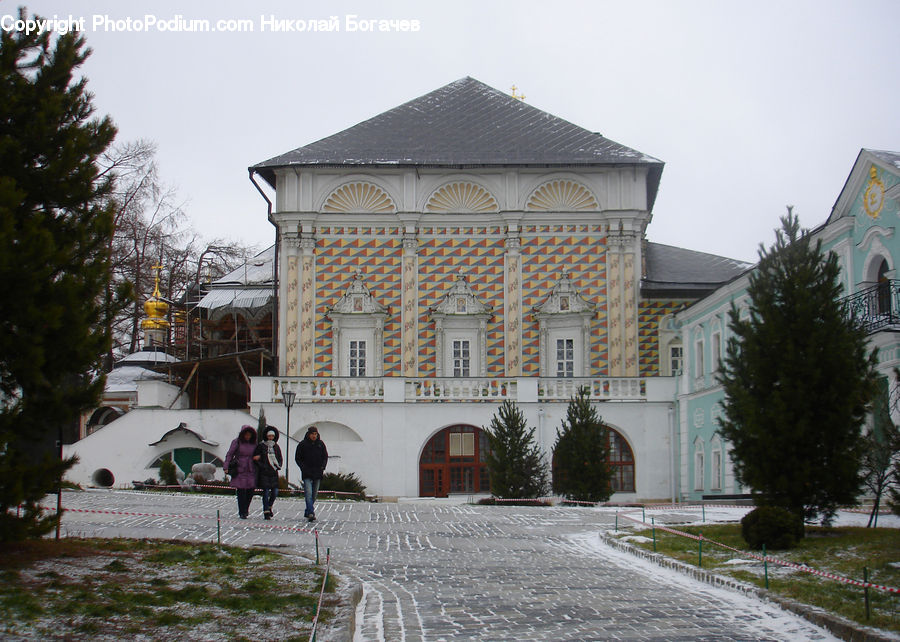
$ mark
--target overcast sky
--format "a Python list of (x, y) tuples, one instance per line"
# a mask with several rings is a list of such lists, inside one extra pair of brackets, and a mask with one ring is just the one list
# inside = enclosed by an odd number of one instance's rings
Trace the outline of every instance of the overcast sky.
[[(118, 141), (149, 139), (159, 144), (158, 161), (164, 181), (176, 187), (195, 229), (206, 238), (225, 237), (264, 247), (274, 241), (274, 230), (266, 219), (266, 204), (248, 179), (247, 167), (344, 129), (466, 75), (506, 92), (515, 83), (529, 104), (666, 162), (648, 236), (649, 240), (755, 262), (759, 243), (769, 244), (786, 204), (794, 205), (804, 227), (815, 227), (826, 219), (861, 147), (900, 151), (900, 85), (897, 69), (900, 3), (895, 0), (816, 1), (563, 1), (548, 2), (472, 0), (395, 2), (59, 1), (33, 0), (28, 11), (45, 16), (85, 18), (85, 36), (94, 53), (83, 68), (99, 112), (111, 115), (119, 129)], [(148, 16), (158, 22), (246, 20), (254, 31), (205, 33), (134, 30)], [(272, 21), (326, 20), (336, 15), (339, 32), (273, 32)], [(347, 31), (361, 19), (418, 21), (419, 31), (371, 32)], [(16, 13), (17, 4), (0, 0), (0, 15)]]

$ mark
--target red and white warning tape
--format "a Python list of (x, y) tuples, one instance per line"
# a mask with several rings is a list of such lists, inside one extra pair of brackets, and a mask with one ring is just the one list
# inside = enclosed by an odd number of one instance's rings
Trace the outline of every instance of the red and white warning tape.
[[(224, 519), (209, 515), (175, 514), (145, 513), (91, 509), (64, 508), (62, 512), (101, 514), (135, 517), (157, 517), (175, 519), (216, 520), (229, 523), (238, 523), (259, 528), (289, 532), (308, 533), (315, 533), (314, 529), (276, 524), (252, 522), (230, 518)], [(41, 510), (56, 511), (55, 507), (40, 506)]]
[[(139, 488), (135, 488), (136, 491), (147, 489), (189, 491), (195, 489), (211, 489), (223, 491), (232, 491), (235, 489), (230, 486), (203, 484), (194, 484), (189, 486), (152, 484), (145, 484), (141, 483)], [(354, 492), (337, 491), (327, 490), (319, 490), (318, 495), (349, 496), (360, 497), (362, 493)], [(303, 493), (303, 489), (289, 488), (291, 489), (279, 489), (279, 495)], [(254, 492), (259, 492), (263, 489), (254, 489)]]
[(852, 579), (835, 574), (817, 570), (808, 566), (782, 560), (769, 556), (764, 557), (750, 552), (741, 550), (702, 536), (695, 535), (663, 526), (648, 523), (628, 515), (622, 514), (624, 518), (650, 528), (657, 529), (697, 541), (705, 541), (740, 554), (742, 556), (791, 568), (814, 575), (838, 581), (843, 583), (865, 588), (872, 588), (893, 593), (900, 593), (900, 588), (896, 588)]

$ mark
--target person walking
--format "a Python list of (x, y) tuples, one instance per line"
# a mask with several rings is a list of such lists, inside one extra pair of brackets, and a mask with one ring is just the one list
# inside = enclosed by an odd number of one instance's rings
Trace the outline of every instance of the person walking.
[(304, 438), (298, 445), (295, 452), (295, 460), (301, 471), (306, 506), (304, 516), (311, 522), (316, 520), (314, 505), (320, 483), (327, 465), (328, 455), (327, 448), (320, 438), (316, 426), (310, 426)]
[(279, 432), (274, 426), (268, 426), (263, 430), (262, 439), (256, 447), (253, 459), (257, 469), (258, 486), (262, 492), (263, 513), (264, 519), (269, 520), (273, 517), (272, 507), (278, 492), (279, 472), (283, 464), (282, 452), (277, 442), (279, 437)]
[(243, 425), (237, 438), (233, 440), (226, 455), (225, 466), (231, 479), (230, 486), (236, 489), (239, 517), (243, 519), (247, 519), (256, 481), (257, 473), (253, 458), (257, 445), (257, 432), (251, 425)]

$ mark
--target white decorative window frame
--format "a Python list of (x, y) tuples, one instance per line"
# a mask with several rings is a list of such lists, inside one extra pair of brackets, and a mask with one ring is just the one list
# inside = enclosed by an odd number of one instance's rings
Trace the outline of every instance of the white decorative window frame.
[(573, 339), (574, 377), (589, 377), (590, 321), (590, 314), (573, 314), (561, 316), (538, 315), (540, 346), (540, 377), (557, 377), (556, 368), (556, 341), (562, 339)]
[(472, 291), (464, 276), (460, 274), (454, 284), (440, 302), (432, 309), (430, 315), (435, 324), (436, 342), (436, 377), (453, 377), (453, 365), (452, 342), (456, 340), (468, 340), (470, 344), (470, 376), (487, 377), (487, 322), (493, 315), (492, 308), (479, 301)]
[(486, 326), (489, 316), (481, 315), (455, 315), (433, 314), (436, 333), (436, 377), (453, 377), (453, 353), (452, 346), (454, 340), (464, 340), (469, 342), (470, 350), (470, 376), (477, 377), (487, 377), (486, 366)]
[[(664, 317), (660, 322), (658, 332), (659, 358), (660, 359), (659, 370), (661, 376), (674, 376), (680, 371), (684, 371), (686, 360), (680, 325), (675, 320), (674, 315), (671, 314)], [(680, 348), (681, 352), (680, 363), (680, 368), (673, 368), (672, 349), (676, 347)]]
[(694, 370), (695, 378), (702, 381), (706, 373), (705, 364), (705, 358), (704, 341), (701, 333), (700, 338), (695, 339), (694, 346)]
[(561, 339), (572, 339), (574, 344), (574, 377), (590, 377), (590, 337), (591, 321), (596, 309), (581, 296), (574, 286), (569, 275), (563, 275), (553, 287), (544, 301), (534, 308), (534, 316), (538, 322), (540, 357), (540, 377), (556, 377), (556, 340)]
[(710, 490), (722, 490), (723, 486), (723, 477), (724, 467), (723, 452), (720, 441), (716, 437), (711, 444), (710, 461), (711, 465), (710, 482)]
[[(665, 371), (668, 376), (674, 376), (683, 371), (685, 362), (684, 347), (680, 338), (674, 338), (667, 344), (665, 354)], [(676, 365), (676, 360), (673, 356), (673, 352), (676, 348), (680, 351), (677, 360), (677, 368)]]
[(719, 370), (719, 365), (722, 355), (722, 334), (719, 330), (715, 330), (711, 335), (710, 344), (711, 344), (710, 365), (710, 370), (713, 374)]
[(332, 376), (350, 376), (349, 349), (350, 341), (365, 341), (367, 350), (366, 361), (366, 376), (373, 377), (383, 376), (384, 323), (389, 310), (377, 303), (365, 285), (360, 274), (356, 274), (352, 283), (335, 305), (326, 315), (332, 322)]
[(693, 486), (695, 491), (701, 491), (705, 489), (705, 446), (703, 440), (698, 438), (694, 444), (694, 482)]

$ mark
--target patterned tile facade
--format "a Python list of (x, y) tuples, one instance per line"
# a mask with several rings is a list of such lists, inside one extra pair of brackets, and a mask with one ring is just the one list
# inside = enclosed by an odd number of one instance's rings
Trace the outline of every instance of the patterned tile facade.
[(352, 281), (355, 273), (359, 270), (374, 299), (391, 310), (384, 327), (384, 376), (401, 376), (401, 331), (400, 320), (402, 243), (399, 231), (373, 228), (333, 228), (321, 230), (316, 249), (316, 292), (315, 375), (329, 377), (332, 373), (332, 340), (331, 321), (324, 315), (343, 294)]
[(685, 306), (685, 302), (643, 300), (639, 302), (638, 320), (640, 376), (660, 376), (660, 358), (658, 336), (660, 322), (664, 317), (681, 309)]
[(428, 228), (420, 235), (419, 262), (419, 375), (425, 377), (436, 376), (436, 350), (434, 324), (428, 316), (428, 310), (437, 304), (456, 280), (458, 272), (462, 272), (479, 300), (493, 307), (494, 315), (487, 325), (487, 377), (504, 376), (503, 294), (505, 244), (503, 236), (498, 228), (433, 229)]
[(569, 273), (575, 286), (585, 299), (597, 307), (597, 313), (592, 322), (591, 341), (591, 376), (604, 376), (608, 375), (606, 276), (606, 248), (605, 239), (599, 228), (585, 226), (525, 227), (522, 235), (523, 311), (523, 376), (540, 376), (540, 364), (538, 324), (530, 310), (545, 300), (554, 285), (564, 273)]
[[(495, 309), (487, 331), (487, 376), (505, 376), (504, 333), (504, 235), (499, 228), (425, 228), (419, 236), (418, 259), (418, 377), (436, 376), (435, 331), (427, 311), (443, 297), (461, 271), (467, 278), (477, 297)], [(315, 375), (330, 376), (332, 372), (332, 341), (331, 322), (324, 314), (342, 295), (358, 270), (377, 301), (391, 310), (385, 323), (384, 376), (402, 376), (400, 303), (401, 299), (402, 241), (399, 230), (363, 228), (320, 228), (316, 248)], [(540, 376), (539, 334), (537, 322), (530, 311), (544, 300), (561, 275), (568, 273), (581, 294), (598, 308), (591, 329), (591, 376), (608, 376), (607, 286), (605, 237), (599, 228), (584, 226), (524, 228), (521, 239), (522, 309), (522, 376)], [(639, 314), (640, 376), (657, 375), (659, 368), (656, 335), (660, 318), (680, 307), (681, 303), (653, 301), (640, 303)]]

